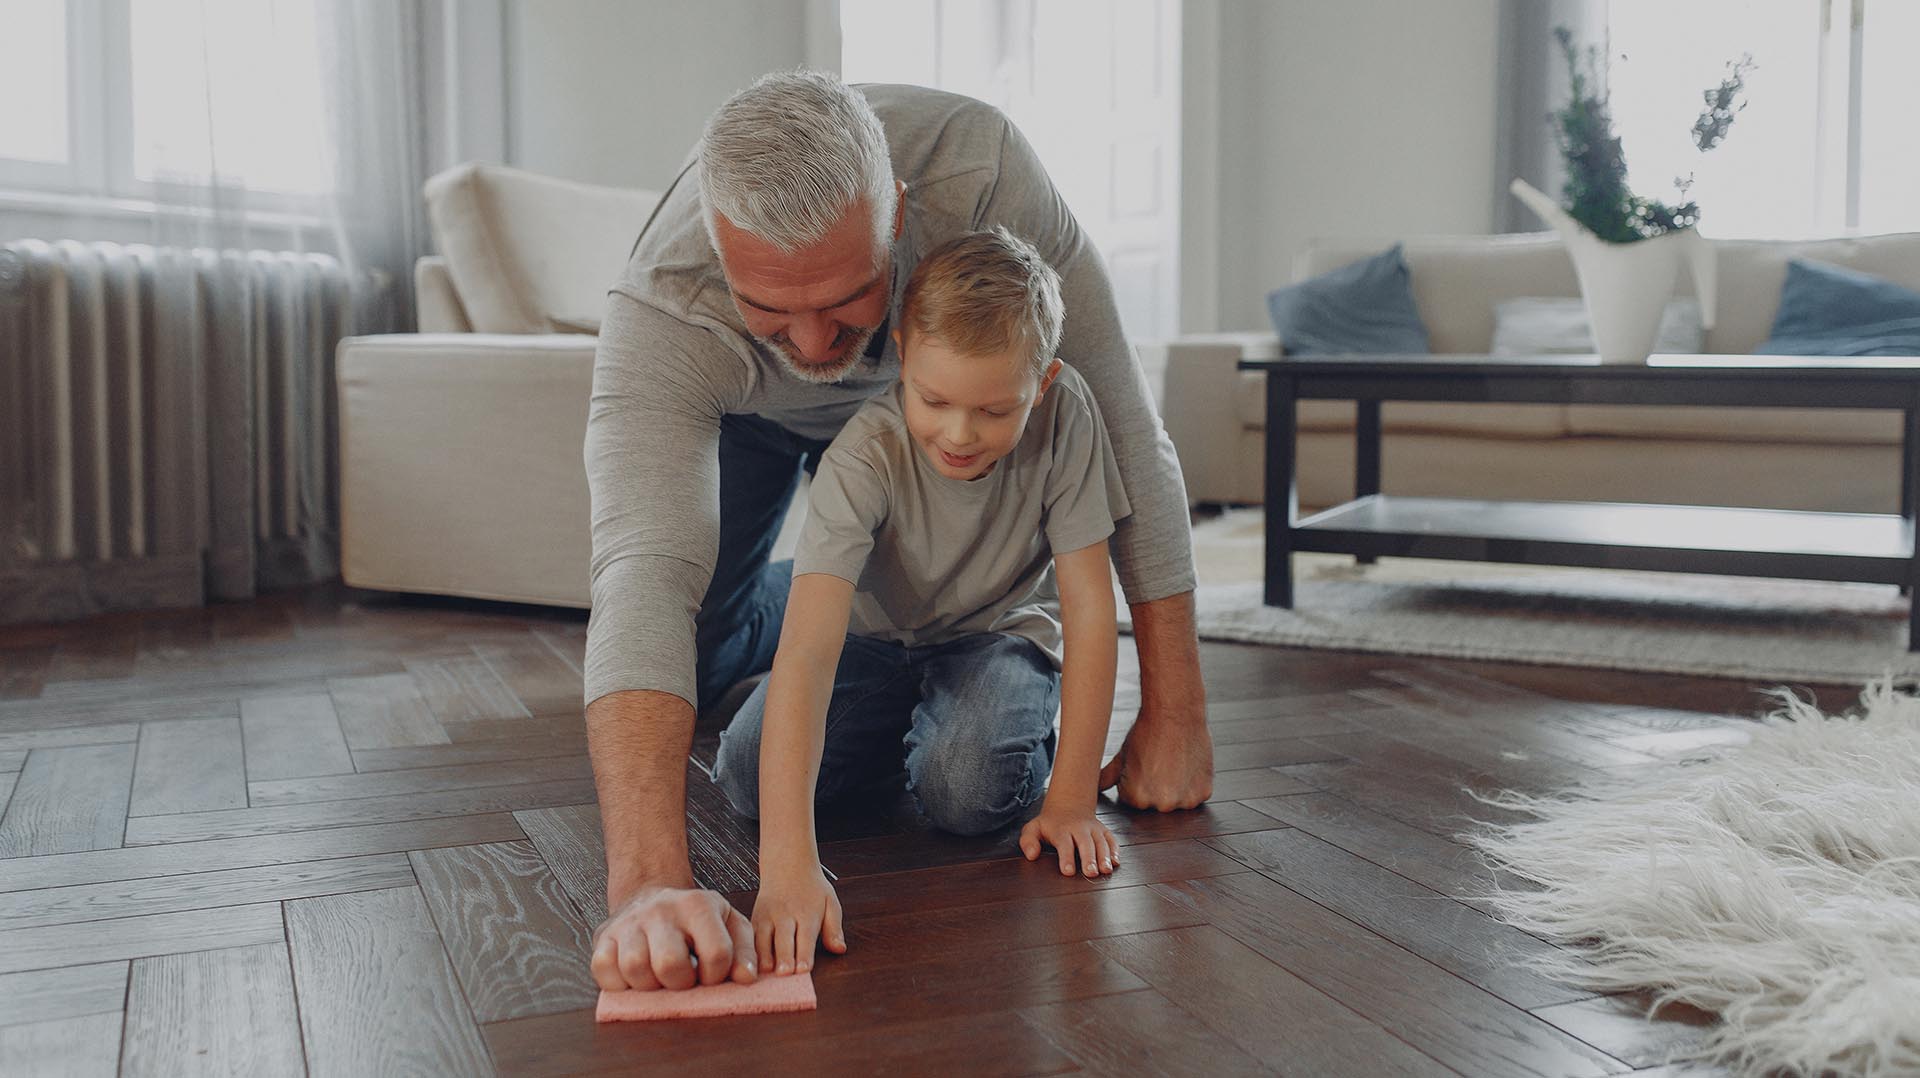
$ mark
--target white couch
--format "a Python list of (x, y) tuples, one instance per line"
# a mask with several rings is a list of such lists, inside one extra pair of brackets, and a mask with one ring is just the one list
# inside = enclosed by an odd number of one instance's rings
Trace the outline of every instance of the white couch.
[(430, 179), (425, 192), (439, 256), (420, 260), (415, 276), (421, 333), (348, 338), (338, 350), (343, 580), (357, 587), (582, 607), (589, 606), (589, 502), (582, 456), (597, 329), (608, 291), (660, 196), (655, 192), (583, 185), (500, 167), (462, 166)]
[[(1892, 512), (1898, 509), (1900, 421), (1899, 412), (1552, 405), (1390, 403), (1383, 406), (1383, 487), (1392, 493), (1440, 496), (1720, 504), (1835, 511)], [(1261, 376), (1236, 370), (1239, 359), (1277, 357), (1281, 341), (1272, 333), (1194, 335), (1142, 349), (1151, 365), (1165, 369), (1161, 413), (1181, 461), (1191, 501), (1258, 504), (1262, 497), (1265, 414)], [(1579, 296), (1577, 279), (1556, 234), (1415, 238), (1402, 240), (1416, 301), (1435, 353), (1487, 353), (1491, 347), (1495, 303), (1522, 296)], [(1705, 335), (1706, 352), (1747, 353), (1768, 336), (1789, 257), (1802, 257), (1843, 265), (1920, 290), (1920, 233), (1815, 241), (1719, 241), (1718, 324)], [(1301, 403), (1298, 466), (1302, 505), (1327, 506), (1352, 497), (1354, 407), (1348, 402), (1310, 401)], [(1313, 276), (1379, 252), (1393, 240), (1314, 241), (1295, 263), (1296, 279)]]

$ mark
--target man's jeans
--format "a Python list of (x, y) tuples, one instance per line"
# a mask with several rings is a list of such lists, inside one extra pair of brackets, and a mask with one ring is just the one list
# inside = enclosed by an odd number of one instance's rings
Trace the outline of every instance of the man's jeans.
[[(938, 645), (911, 647), (850, 634), (845, 643), (827, 713), (815, 801), (828, 802), (897, 776), (904, 761), (908, 787), (923, 814), (942, 829), (965, 835), (985, 834), (1021, 818), (1044, 794), (1056, 747), (1054, 723), (1059, 697), (1059, 676), (1044, 652), (1023, 637), (983, 632)], [(758, 818), (761, 735), (768, 684), (763, 681), (748, 698), (722, 735), (712, 778), (742, 815)]]
[(828, 443), (801, 438), (771, 421), (755, 416), (722, 416), (719, 451), (720, 534), (715, 571), (695, 620), (697, 709), (705, 713), (733, 684), (770, 668), (778, 640), (791, 581), (792, 561), (769, 562), (769, 556), (804, 467), (811, 475)]

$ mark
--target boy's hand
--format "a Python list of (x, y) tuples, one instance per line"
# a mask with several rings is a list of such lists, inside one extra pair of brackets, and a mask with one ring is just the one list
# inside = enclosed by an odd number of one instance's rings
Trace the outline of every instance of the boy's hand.
[(813, 964), (817, 939), (835, 954), (847, 953), (840, 902), (817, 862), (809, 869), (764, 873), (754, 907), (752, 922), (760, 969), (780, 976), (809, 970)]
[(1041, 813), (1025, 825), (1020, 836), (1020, 846), (1028, 861), (1036, 861), (1042, 851), (1042, 839), (1052, 845), (1058, 853), (1062, 875), (1074, 875), (1076, 854), (1087, 878), (1110, 874), (1118, 867), (1117, 843), (1111, 831), (1089, 811), (1062, 808), (1044, 804)]

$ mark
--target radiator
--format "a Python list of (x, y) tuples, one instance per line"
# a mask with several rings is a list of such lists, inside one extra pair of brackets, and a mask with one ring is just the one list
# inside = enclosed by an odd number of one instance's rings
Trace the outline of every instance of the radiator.
[(243, 597), (281, 560), (308, 563), (337, 536), (333, 346), (350, 330), (351, 288), (339, 262), (328, 255), (23, 240), (0, 246), (0, 621), (55, 620), (116, 608), (199, 604), (204, 596)]

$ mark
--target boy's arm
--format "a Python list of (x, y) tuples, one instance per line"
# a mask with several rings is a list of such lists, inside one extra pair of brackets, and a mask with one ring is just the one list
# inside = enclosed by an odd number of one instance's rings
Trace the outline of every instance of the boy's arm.
[(1064, 645), (1060, 739), (1046, 801), (1049, 807), (1075, 809), (1091, 814), (1097, 805), (1101, 756), (1111, 716), (1117, 658), (1116, 615), (1107, 540), (1055, 556), (1056, 579), (1061, 601)]
[(793, 578), (777, 651), (770, 676), (761, 737), (760, 785), (762, 874), (816, 870), (819, 860), (814, 827), (814, 792), (823, 749), (825, 718), (848, 625), (854, 584), (827, 573), (807, 573)]

